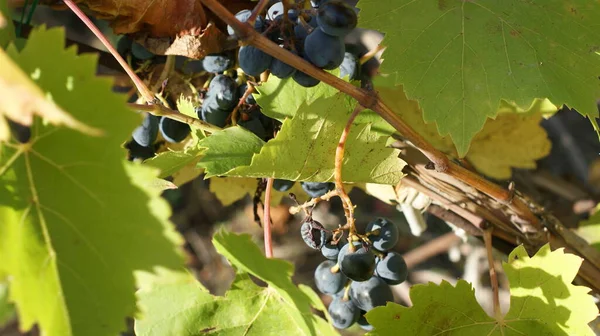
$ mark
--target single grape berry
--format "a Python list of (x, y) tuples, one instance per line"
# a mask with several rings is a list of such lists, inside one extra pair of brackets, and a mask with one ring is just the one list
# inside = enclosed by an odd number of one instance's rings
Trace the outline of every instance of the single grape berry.
[(321, 249), (324, 245), (327, 237), (327, 233), (324, 228), (320, 223), (316, 221), (309, 217), (302, 225), (300, 231), (301, 231), (301, 235), (305, 243), (310, 247), (317, 250)]
[(174, 120), (168, 118), (164, 116), (160, 118), (159, 126), (160, 132), (164, 139), (169, 142), (173, 143), (177, 143), (182, 141), (190, 134), (191, 130), (187, 124)]
[(342, 297), (337, 297), (329, 304), (328, 311), (331, 317), (332, 324), (339, 329), (345, 329), (351, 326), (358, 320), (360, 316), (360, 312), (359, 308), (355, 306), (351, 300), (346, 300)]
[(320, 5), (317, 16), (317, 21), (320, 28), (327, 34), (333, 36), (344, 37), (356, 27), (357, 23), (357, 15), (353, 8), (341, 0), (330, 0), (325, 3)]
[(321, 251), (322, 255), (326, 258), (330, 260), (334, 260), (337, 261), (340, 250), (340, 245), (338, 244), (334, 244), (330, 241), (329, 241), (322, 247)]
[(151, 145), (156, 139), (158, 134), (159, 124), (159, 117), (146, 113), (141, 125), (134, 130), (132, 134), (133, 140), (142, 146), (147, 147)]
[(307, 88), (317, 86), (320, 82), (320, 80), (316, 79), (313, 77), (299, 70), (296, 70), (292, 76), (295, 82), (302, 86)]
[(376, 275), (378, 276), (388, 284), (391, 285), (396, 285), (401, 283), (405, 281), (407, 277), (408, 271), (407, 266), (405, 261), (401, 255), (395, 252), (388, 252), (383, 259), (378, 261), (375, 270)]
[(261, 73), (270, 68), (273, 58), (272, 56), (265, 53), (261, 50), (251, 45), (250, 45), (240, 47), (238, 57), (239, 65), (245, 73), (251, 76), (258, 77)]
[(352, 282), (349, 293), (351, 299), (356, 306), (362, 310), (367, 312), (378, 306), (384, 306), (388, 302), (394, 302), (393, 294), (390, 288), (383, 280), (376, 276), (374, 276), (366, 281), (358, 282)]
[(225, 127), (227, 119), (231, 111), (224, 109), (220, 108), (215, 94), (211, 96), (207, 96), (204, 100), (201, 107), (196, 109), (199, 119), (219, 127)]
[(219, 53), (206, 55), (202, 60), (202, 65), (204, 69), (208, 72), (215, 73), (221, 73), (231, 68), (234, 62), (232, 53), (227, 52)]
[(272, 20), (274, 20), (280, 16), (283, 15), (284, 11), (284, 6), (282, 2), (281, 1), (274, 4), (270, 7), (269, 8), (267, 12), (267, 19)]
[(376, 234), (370, 234), (369, 238), (374, 248), (380, 251), (386, 251), (394, 247), (398, 240), (399, 236), (399, 232), (397, 226), (392, 222), (384, 218), (378, 218), (368, 223), (366, 230), (368, 233), (379, 232)]
[(371, 251), (367, 251), (364, 247), (360, 247), (353, 252), (349, 251), (350, 243), (347, 243), (340, 251), (338, 257), (338, 264), (342, 273), (343, 273), (350, 279), (356, 282), (360, 282), (365, 281), (372, 277), (375, 266), (375, 256)]
[(258, 118), (254, 118), (247, 120), (243, 121), (239, 121), (238, 124), (240, 126), (251, 132), (261, 139), (265, 139), (267, 135), (267, 133), (264, 127), (261, 122)]
[(324, 195), (335, 187), (335, 183), (319, 182), (301, 182), (302, 189), (311, 197), (314, 198), (319, 197)]
[(228, 76), (220, 74), (214, 77), (210, 82), (206, 96), (205, 98), (214, 97), (216, 105), (220, 108), (226, 110), (232, 110), (236, 105), (238, 100), (238, 96), (237, 85), (234, 79)]
[(343, 39), (339, 37), (329, 35), (325, 33), (320, 29), (316, 29), (304, 40), (304, 53), (311, 63), (320, 68), (327, 70), (331, 70), (340, 66), (344, 60), (345, 46)]
[(282, 79), (287, 78), (293, 75), (296, 70), (296, 69), (278, 59), (274, 59), (271, 65), (270, 70), (271, 74), (272, 74), (277, 77)]
[(292, 186), (296, 183), (293, 181), (291, 181), (279, 179), (275, 179), (273, 182), (273, 188), (278, 191), (283, 192), (285, 192), (292, 188)]
[(324, 260), (316, 269), (314, 275), (315, 280), (315, 284), (317, 288), (320, 292), (324, 294), (328, 294), (332, 295), (341, 291), (347, 283), (348, 279), (344, 274), (338, 271), (334, 273), (330, 269), (335, 266), (336, 262), (329, 260)]

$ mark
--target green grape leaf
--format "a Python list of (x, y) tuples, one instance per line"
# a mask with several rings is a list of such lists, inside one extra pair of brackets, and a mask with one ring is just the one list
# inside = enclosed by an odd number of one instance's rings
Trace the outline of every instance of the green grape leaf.
[(9, 302), (8, 287), (8, 283), (0, 281), (0, 329), (1, 331), (5, 324), (15, 317), (15, 309), (13, 305)]
[[(341, 135), (353, 107), (345, 95), (339, 93), (333, 97), (317, 99), (311, 106), (302, 105), (293, 119), (286, 119), (276, 138), (271, 140), (253, 157), (250, 165), (236, 168), (226, 174), (232, 176), (259, 177), (271, 177), (290, 180), (328, 181), (333, 179), (335, 152)], [(399, 150), (386, 148), (387, 137), (371, 130), (371, 124), (355, 124), (351, 129), (346, 144), (342, 174), (344, 181), (350, 183), (371, 182), (385, 184), (397, 184), (403, 176), (402, 169), (405, 164), (398, 156)]]
[[(317, 310), (324, 310), (324, 306), (315, 292), (307, 286), (295, 287), (290, 278), (293, 272), (293, 266), (285, 261), (265, 258), (248, 235), (237, 235), (221, 231), (214, 238), (215, 245), (220, 253), (226, 256), (238, 270), (237, 277), (224, 297), (213, 296), (189, 274), (158, 270), (157, 275), (145, 274), (141, 278), (138, 294), (143, 317), (137, 319), (135, 325), (136, 336), (166, 336), (170, 335), (185, 336), (204, 334), (209, 335), (304, 335), (337, 335), (334, 329), (324, 320), (311, 313), (311, 305)], [(246, 271), (268, 283), (268, 287), (260, 287), (251, 280)]]
[(600, 15), (600, 7), (595, 1), (581, 0), (549, 0), (541, 2), (527, 1), (470, 1), (448, 0), (431, 1), (397, 0), (360, 0), (360, 27), (375, 29), (386, 33), (383, 43), (388, 45), (383, 55), (382, 72), (392, 74), (397, 84), (403, 84), (409, 98), (418, 100), (423, 109), (425, 122), (435, 122), (441, 135), (450, 135), (461, 157), (467, 153), (471, 139), (483, 126), (487, 118), (495, 118), (501, 98), (513, 101), (519, 106), (526, 106), (535, 98), (547, 98), (556, 104), (566, 104), (593, 120), (598, 116), (596, 101), (600, 94), (597, 76), (600, 72), (600, 60), (598, 55), (600, 30), (597, 20)]
[[(283, 313), (290, 316), (293, 321), (294, 328), (289, 330), (295, 330), (294, 334), (301, 335), (338, 335), (328, 323), (311, 312), (311, 305), (314, 301), (314, 294), (308, 295), (304, 292), (311, 290), (306, 287), (300, 288), (294, 285), (291, 280), (294, 270), (293, 265), (287, 261), (265, 257), (256, 244), (252, 242), (251, 236), (246, 234), (238, 235), (222, 230), (213, 236), (213, 242), (218, 252), (226, 257), (239, 272), (246, 272), (258, 278), (267, 283), (274, 296), (281, 302)], [(283, 332), (278, 335), (287, 334)]]
[(214, 133), (210, 136), (199, 141), (198, 146), (206, 149), (202, 158), (198, 163), (198, 167), (205, 168), (206, 172), (206, 178), (219, 175), (223, 175), (233, 168), (250, 164), (253, 154), (258, 153), (265, 143), (262, 140), (252, 133), (239, 126), (234, 126)]
[(7, 1), (0, 1), (0, 48), (7, 48), (5, 47), (12, 41), (16, 38), (14, 27), (8, 6)]
[(268, 81), (256, 87), (258, 94), (253, 94), (254, 98), (261, 107), (264, 114), (272, 118), (282, 121), (286, 118), (293, 118), (303, 105), (310, 105), (320, 98), (328, 98), (336, 95), (340, 92), (333, 87), (324, 83), (320, 83), (314, 87), (306, 88), (296, 83), (292, 78), (282, 79), (270, 75)]
[(195, 164), (200, 158), (204, 150), (199, 148), (192, 148), (182, 151), (174, 151), (168, 150), (160, 153), (151, 159), (145, 160), (143, 164), (156, 168), (160, 170), (159, 177), (161, 178), (165, 178), (174, 174), (180, 171), (185, 167), (191, 164)]
[[(296, 83), (292, 78), (280, 79), (275, 76), (270, 76), (267, 82), (255, 88), (260, 94), (253, 94), (256, 100), (265, 115), (283, 122), (287, 118), (292, 118), (297, 114), (301, 107), (303, 108), (307, 105), (311, 105), (320, 98), (328, 98), (334, 96), (340, 92), (333, 87), (322, 83), (310, 88), (303, 87)], [(389, 135), (395, 132), (395, 129), (384, 120), (376, 113), (370, 110), (364, 110), (355, 120), (355, 124), (361, 124), (372, 123), (371, 129), (379, 132), (383, 135)], [(336, 69), (331, 73), (337, 76), (340, 70)]]
[[(532, 169), (536, 167), (536, 161), (545, 156), (549, 153), (551, 145), (546, 132), (540, 123), (543, 118), (547, 118), (557, 111), (557, 107), (546, 99), (535, 99), (526, 110), (503, 100), (500, 105), (496, 119), (488, 119), (482, 130), (476, 134), (465, 157), (479, 172), (496, 179), (507, 179), (511, 177), (512, 168), (527, 168)], [(423, 121), (422, 112), (416, 101), (407, 99), (402, 86), (393, 87), (378, 87), (379, 95), (384, 102), (418, 133), (439, 150), (452, 155), (456, 156), (455, 149), (449, 137), (443, 137), (439, 135), (433, 122), (428, 124)], [(525, 142), (528, 146), (522, 146)]]
[(147, 181), (156, 177), (156, 170), (124, 161), (125, 153), (121, 146), (139, 122), (139, 118), (126, 107), (126, 96), (112, 93), (110, 80), (96, 77), (97, 55), (77, 55), (75, 48), (64, 49), (65, 35), (63, 29), (33, 30), (24, 49), (19, 53), (13, 50), (11, 56), (26, 74), (34, 74), (35, 84), (59, 106), (79, 120), (103, 131), (104, 136), (95, 137), (34, 119), (31, 141), (27, 144), (9, 143), (3, 146), (0, 158), (0, 272), (10, 278), (10, 299), (17, 308), (21, 330), (30, 330), (36, 323), (42, 334), (52, 336), (87, 335), (114, 335), (126, 328), (126, 316), (133, 316), (136, 309), (134, 271), (151, 270), (154, 266), (183, 267), (183, 259), (177, 247), (182, 241), (168, 221), (170, 213), (169, 205), (159, 197), (158, 191), (147, 186)]
[(410, 296), (414, 307), (408, 308), (391, 302), (384, 307), (378, 307), (367, 313), (366, 318), (376, 329), (369, 335), (397, 335), (397, 331), (401, 330), (408, 335), (462, 335), (466, 336), (543, 335), (567, 336), (574, 335), (595, 335), (587, 324), (597, 316), (598, 310), (587, 287), (571, 285), (582, 262), (580, 257), (564, 253), (563, 248), (551, 252), (549, 245), (545, 245), (533, 257), (529, 257), (523, 246), (519, 246), (509, 255), (508, 260), (503, 266), (510, 284), (511, 302), (508, 313), (495, 319), (487, 315), (475, 299), (474, 291), (468, 282), (459, 279), (455, 287), (444, 281), (440, 284), (415, 285), (411, 289)]

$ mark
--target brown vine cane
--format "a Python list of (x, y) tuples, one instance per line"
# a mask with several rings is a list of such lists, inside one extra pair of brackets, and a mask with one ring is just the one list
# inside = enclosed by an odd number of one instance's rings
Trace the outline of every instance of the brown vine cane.
[(237, 35), (243, 43), (252, 45), (291, 66), (333, 87), (357, 100), (359, 104), (376, 112), (425, 155), (434, 165), (436, 170), (449, 175), (474, 187), (500, 203), (505, 205), (531, 225), (537, 229), (541, 229), (540, 221), (530, 210), (524, 202), (517, 197), (513, 197), (509, 191), (460, 166), (448, 159), (446, 155), (436, 149), (397, 115), (373, 92), (358, 88), (347, 82), (315, 67), (303, 59), (280, 47), (254, 30), (250, 24), (241, 22), (221, 4), (216, 0), (200, 0), (203, 4), (235, 30)]

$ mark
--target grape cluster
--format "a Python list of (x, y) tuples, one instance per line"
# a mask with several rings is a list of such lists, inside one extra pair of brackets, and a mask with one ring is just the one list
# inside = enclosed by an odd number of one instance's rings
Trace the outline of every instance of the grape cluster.
[[(354, 79), (357, 68), (357, 57), (352, 53), (346, 52), (344, 37), (356, 27), (357, 21), (357, 15), (354, 9), (341, 0), (331, 0), (312, 3), (315, 8), (307, 10), (301, 9), (295, 4), (290, 4), (286, 14), (283, 2), (277, 2), (268, 9), (266, 17), (258, 16), (254, 24), (254, 29), (266, 36), (281, 47), (305, 59), (317, 67), (327, 70), (332, 70), (340, 67), (341, 77), (348, 76)], [(319, 84), (318, 80), (265, 53), (261, 50), (251, 45), (239, 48), (238, 59), (239, 65), (246, 74), (256, 77), (268, 69), (272, 75), (281, 78), (292, 77), (297, 83), (305, 87), (311, 87)], [(245, 23), (251, 16), (251, 10), (242, 10), (236, 14), (236, 18)], [(232, 27), (228, 27), (228, 34), (235, 36), (235, 32)]]
[(321, 293), (332, 296), (333, 300), (329, 306), (328, 310), (334, 326), (340, 329), (345, 329), (357, 322), (362, 329), (369, 330), (373, 329), (365, 319), (364, 314), (374, 308), (385, 304), (394, 300), (392, 292), (389, 286), (399, 284), (406, 280), (407, 274), (407, 266), (402, 256), (394, 251), (390, 251), (398, 241), (399, 233), (397, 226), (392, 222), (383, 218), (377, 218), (368, 224), (365, 235), (352, 237), (351, 242), (346, 242), (340, 239), (336, 242), (328, 235), (328, 231), (320, 224), (309, 216), (302, 225), (301, 232), (304, 241), (312, 248), (319, 249), (326, 259), (316, 269), (314, 274), (316, 287)]
[[(324, 195), (335, 188), (335, 184), (330, 182), (300, 182), (302, 189), (312, 198), (316, 198)], [(275, 179), (273, 184), (273, 188), (278, 191), (282, 192), (286, 192), (292, 188), (295, 183), (294, 181), (285, 180), (281, 179)]]

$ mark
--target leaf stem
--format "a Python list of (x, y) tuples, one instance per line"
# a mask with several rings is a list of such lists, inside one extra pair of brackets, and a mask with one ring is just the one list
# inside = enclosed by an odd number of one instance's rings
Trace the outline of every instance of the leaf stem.
[(487, 257), (489, 266), (490, 279), (493, 292), (493, 299), (494, 313), (495, 317), (498, 321), (502, 321), (502, 314), (500, 305), (499, 300), (499, 286), (496, 271), (494, 265), (492, 240), (493, 226), (489, 225), (484, 231), (484, 241), (487, 253)]
[(154, 103), (155, 99), (154, 95), (120, 55), (104, 35), (78, 6), (71, 0), (62, 0), (82, 21), (94, 34), (103, 44), (115, 58), (132, 80), (142, 97), (149, 103)]
[(201, 120), (188, 116), (179, 112), (168, 108), (160, 104), (146, 105), (148, 104), (141, 104), (129, 103), (128, 106), (135, 110), (148, 112), (151, 114), (158, 116), (166, 116), (166, 117), (180, 122), (185, 123), (195, 128), (203, 130), (209, 132), (213, 133), (222, 130), (222, 128), (213, 125), (205, 122)]
[(255, 31), (251, 24), (240, 22), (217, 0), (201, 0), (210, 10), (236, 31), (236, 35), (246, 43), (251, 44), (285, 63), (343, 92), (357, 100), (359, 104), (376, 112), (425, 155), (434, 165), (437, 171), (444, 173), (470, 185), (510, 208), (513, 212), (524, 219), (537, 229), (541, 230), (540, 221), (520, 198), (511, 196), (509, 191), (460, 166), (449, 160), (445, 154), (439, 151), (406, 123), (383, 102), (377, 97), (376, 93), (359, 88), (335, 76), (315, 67), (310, 63), (286, 50)]
[(265, 197), (263, 219), (263, 227), (264, 237), (265, 253), (267, 258), (272, 258), (273, 256), (272, 240), (271, 229), (270, 210), (271, 202), (271, 192), (273, 185), (274, 178), (268, 178), (265, 193)]
[(345, 146), (352, 124), (360, 112), (365, 109), (361, 105), (357, 105), (349, 118), (341, 135), (336, 149), (334, 175), (336, 190), (343, 203), (347, 224), (349, 227), (349, 235), (355, 234), (356, 230), (354, 222), (354, 207), (349, 196), (344, 189), (342, 177), (342, 172), (345, 148)]

